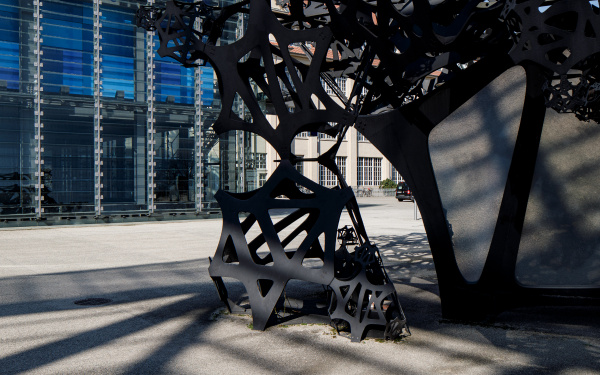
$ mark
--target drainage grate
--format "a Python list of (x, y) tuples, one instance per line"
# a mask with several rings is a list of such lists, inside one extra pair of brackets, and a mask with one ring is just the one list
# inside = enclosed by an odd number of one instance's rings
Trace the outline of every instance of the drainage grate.
[(112, 302), (112, 300), (104, 298), (89, 298), (87, 299), (79, 300), (74, 302), (74, 304), (78, 305), (87, 306), (94, 306), (106, 304)]

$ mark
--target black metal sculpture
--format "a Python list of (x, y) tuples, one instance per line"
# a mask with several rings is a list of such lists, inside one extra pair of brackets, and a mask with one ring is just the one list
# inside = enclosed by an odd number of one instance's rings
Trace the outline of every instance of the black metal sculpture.
[[(368, 325), (385, 325), (391, 338), (402, 334), (406, 322), (392, 285), (383, 268), (377, 248), (368, 240), (355, 200), (333, 160), (348, 127), (354, 126), (386, 156), (412, 187), (423, 218), (436, 267), (444, 316), (455, 318), (481, 318), (511, 306), (552, 302), (555, 297), (573, 296), (600, 297), (600, 287), (567, 288), (525, 287), (515, 280), (515, 267), (546, 109), (574, 113), (580, 120), (598, 122), (599, 88), (600, 13), (597, 3), (584, 0), (379, 0), (375, 2), (356, 0), (281, 1), (277, 11), (266, 0), (248, 0), (222, 7), (169, 1), (165, 7), (140, 8), (137, 25), (157, 31), (161, 41), (159, 52), (189, 66), (209, 61), (218, 75), (223, 109), (213, 128), (218, 133), (239, 129), (258, 134), (273, 146), (283, 161), (263, 189), (243, 194), (220, 193), (218, 199), (224, 214), (223, 234), (210, 270), (223, 300), (227, 298), (220, 276), (238, 277), (245, 285), (251, 300), (255, 329), (263, 329), (288, 279), (293, 278), (329, 285), (333, 292), (329, 311), (333, 321), (349, 323), (353, 339), (360, 339)], [(526, 88), (519, 130), (497, 219), (484, 266), (478, 279), (467, 281), (456, 261), (452, 230), (436, 182), (429, 146), (430, 133), (445, 119), (503, 73), (518, 65), (525, 71)], [(301, 159), (292, 153), (290, 145), (297, 134), (304, 131), (319, 132), (337, 137), (337, 144), (315, 160)], [(294, 170), (293, 164), (303, 161), (319, 162), (338, 176), (339, 189), (329, 190), (307, 180)], [(221, 38), (228, 21), (247, 16), (247, 29), (240, 39), (229, 44)], [(341, 246), (335, 250), (336, 227), (343, 206), (351, 216), (356, 239), (346, 230), (340, 233)], [(269, 123), (259, 104), (259, 95), (273, 105), (279, 126)], [(295, 212), (275, 224), (270, 221), (269, 208), (296, 208)], [(335, 85), (334, 77), (349, 77), (355, 82), (348, 98)], [(249, 116), (241, 119), (233, 109), (237, 98), (247, 107)], [(285, 249), (301, 232), (307, 236), (294, 252)], [(319, 269), (303, 267), (306, 258), (319, 258), (323, 263)], [(258, 224), (263, 233), (254, 239), (244, 237), (251, 226)], [(277, 234), (300, 220), (291, 233), (282, 240)], [(336, 102), (325, 92), (322, 81), (339, 96)], [(257, 250), (266, 243), (270, 254), (263, 256)], [(289, 51), (294, 48), (302, 50), (302, 59)], [(350, 243), (357, 245), (353, 252), (346, 249)], [(297, 186), (311, 190), (310, 194), (303, 193)], [(324, 233), (324, 244), (316, 239)]]

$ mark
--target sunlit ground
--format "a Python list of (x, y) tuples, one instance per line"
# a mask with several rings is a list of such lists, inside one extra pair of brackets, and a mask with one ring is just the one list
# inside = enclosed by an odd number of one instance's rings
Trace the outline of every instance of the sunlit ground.
[[(214, 254), (220, 232), (220, 222), (216, 220), (126, 225), (0, 230), (0, 373), (63, 374), (158, 374), (240, 373), (333, 374), (345, 373), (456, 374), (600, 374), (600, 334), (597, 310), (557, 308), (506, 312), (495, 323), (486, 325), (466, 325), (442, 320), (435, 273), (421, 220), (415, 220), (412, 202), (399, 203), (392, 198), (362, 198), (360, 202), (368, 231), (381, 250), (388, 273), (395, 283), (413, 335), (396, 343), (370, 339), (356, 344), (323, 324), (282, 325), (270, 327), (265, 332), (250, 330), (251, 320), (247, 315), (225, 314), (207, 272), (208, 258)], [(242, 298), (245, 291), (240, 283), (227, 280), (231, 298)], [(96, 306), (77, 305), (73, 303), (88, 298), (104, 298), (111, 302)], [(290, 282), (290, 294), (300, 295), (316, 287)]]

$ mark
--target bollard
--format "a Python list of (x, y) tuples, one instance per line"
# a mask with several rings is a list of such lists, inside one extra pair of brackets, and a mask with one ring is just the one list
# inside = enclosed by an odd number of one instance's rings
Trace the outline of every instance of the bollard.
[(413, 197), (414, 214), (414, 220), (418, 220), (418, 216), (417, 211), (418, 213), (416, 201)]

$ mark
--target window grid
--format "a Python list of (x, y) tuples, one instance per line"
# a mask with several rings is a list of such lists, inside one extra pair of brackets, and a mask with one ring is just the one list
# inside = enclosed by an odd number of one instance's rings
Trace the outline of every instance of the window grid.
[(266, 182), (267, 178), (267, 173), (259, 173), (259, 187), (263, 187)]
[(395, 168), (394, 166), (391, 166), (391, 179), (397, 184), (404, 181), (403, 177), (400, 174)]
[(336, 163), (345, 181), (346, 177), (346, 157), (338, 157), (340, 156), (336, 157)]
[(267, 168), (266, 157), (266, 153), (257, 153), (255, 154), (256, 160), (256, 168), (259, 169), (265, 169)]
[[(345, 95), (346, 91), (346, 78), (335, 78), (334, 80), (336, 84), (339, 88)], [(334, 90), (330, 87), (323, 81), (322, 80), (322, 84), (327, 94), (332, 95), (334, 95)]]
[[(297, 162), (294, 166), (297, 171), (302, 175), (304, 175), (303, 170), (303, 162), (299, 161), (301, 162)], [(305, 156), (302, 155), (297, 155), (298, 158), (301, 159)]]
[[(319, 139), (324, 139), (337, 140), (337, 135), (335, 136), (331, 136), (325, 133), (319, 133)], [(328, 125), (332, 127), (334, 127), (338, 124), (335, 122), (328, 122)], [(347, 139), (346, 138), (346, 134), (344, 134), (343, 140)]]
[(328, 139), (335, 140), (338, 138), (335, 136), (331, 136), (327, 134), (323, 133), (319, 133), (319, 139)]
[(382, 158), (374, 158), (358, 157), (358, 186), (377, 186), (381, 181), (381, 166)]
[(340, 89), (343, 93), (346, 93), (346, 78), (336, 78), (336, 83)]
[[(322, 165), (319, 165), (319, 181), (321, 185), (326, 186), (335, 186), (338, 184), (338, 180), (335, 174), (331, 171)], [(344, 179), (346, 178), (346, 157), (336, 157), (336, 163)]]

